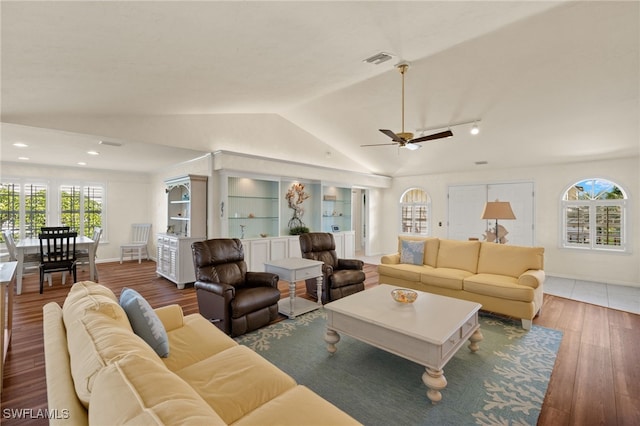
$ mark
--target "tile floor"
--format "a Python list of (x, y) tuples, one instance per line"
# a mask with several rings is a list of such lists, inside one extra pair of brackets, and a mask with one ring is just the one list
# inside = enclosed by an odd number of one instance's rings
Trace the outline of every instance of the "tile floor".
[(545, 293), (570, 299), (634, 313), (640, 315), (640, 287), (634, 287), (603, 283), (547, 276), (545, 280), (544, 289)]
[[(640, 286), (634, 287), (603, 283), (555, 277), (547, 275), (545, 280), (544, 289), (545, 293), (552, 295), (619, 310), (640, 314)], [(376, 264), (380, 263), (380, 256), (373, 256), (369, 257), (359, 256), (357, 257), (367, 263)]]

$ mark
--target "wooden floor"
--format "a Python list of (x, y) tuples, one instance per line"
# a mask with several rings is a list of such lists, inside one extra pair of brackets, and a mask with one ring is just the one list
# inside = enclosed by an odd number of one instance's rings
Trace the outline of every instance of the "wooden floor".
[[(552, 296), (545, 295), (542, 314), (534, 320), (534, 324), (561, 330), (564, 335), (538, 424), (543, 425), (640, 425), (640, 316)], [(37, 276), (31, 275), (25, 277), (22, 296), (15, 296), (13, 337), (6, 362), (2, 395), (2, 422), (8, 425), (27, 424), (47, 424), (46, 419), (9, 419), (7, 415), (13, 410), (36, 412), (47, 407), (42, 329), (42, 305), (52, 301), (62, 304), (70, 286), (61, 286), (59, 274), (54, 279), (53, 287), (46, 287), (43, 295), (39, 295)], [(186, 314), (197, 312), (197, 304), (193, 287), (189, 286), (184, 290), (178, 290), (174, 284), (155, 275), (155, 262), (147, 261), (140, 264), (133, 262), (99, 264), (100, 282), (113, 290), (117, 296), (123, 287), (135, 287), (154, 307), (174, 303), (180, 304)], [(378, 279), (375, 266), (367, 265), (365, 269), (367, 276), (366, 287), (377, 285)], [(282, 281), (280, 287), (285, 297), (288, 293), (287, 284)], [(88, 279), (88, 272), (79, 272), (79, 280)], [(300, 282), (296, 292), (301, 295), (305, 292)]]

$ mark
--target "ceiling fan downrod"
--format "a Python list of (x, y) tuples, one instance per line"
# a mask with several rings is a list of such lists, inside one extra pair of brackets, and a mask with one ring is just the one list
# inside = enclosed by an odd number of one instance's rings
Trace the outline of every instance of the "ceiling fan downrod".
[(397, 65), (397, 67), (402, 76), (401, 87), (402, 100), (401, 113), (401, 121), (402, 119), (401, 128), (401, 132), (397, 135), (406, 141), (410, 140), (414, 137), (412, 133), (405, 133), (404, 125), (405, 121), (405, 73), (409, 66), (409, 63), (402, 63)]

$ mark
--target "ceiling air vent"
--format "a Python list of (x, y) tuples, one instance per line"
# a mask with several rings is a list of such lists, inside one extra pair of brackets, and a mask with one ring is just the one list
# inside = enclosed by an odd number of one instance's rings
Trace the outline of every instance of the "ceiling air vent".
[(371, 64), (378, 65), (392, 59), (393, 55), (383, 52), (381, 52), (363, 60), (363, 62), (369, 63)]
[(118, 142), (104, 141), (99, 141), (99, 144), (102, 145), (118, 147), (122, 145), (122, 144)]

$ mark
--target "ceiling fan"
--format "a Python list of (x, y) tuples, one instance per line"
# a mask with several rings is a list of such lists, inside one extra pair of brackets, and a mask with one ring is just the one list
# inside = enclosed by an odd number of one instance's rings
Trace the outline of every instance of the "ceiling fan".
[(390, 137), (394, 141), (390, 143), (376, 144), (369, 144), (361, 145), (361, 147), (397, 145), (401, 148), (406, 148), (412, 150), (416, 150), (422, 146), (417, 143), (449, 137), (453, 136), (452, 130), (448, 130), (429, 135), (413, 138), (413, 133), (407, 132), (404, 131), (404, 98), (405, 88), (404, 79), (405, 73), (409, 66), (407, 63), (402, 63), (397, 65), (397, 67), (402, 76), (402, 130), (399, 134), (387, 129), (379, 129), (379, 131)]

